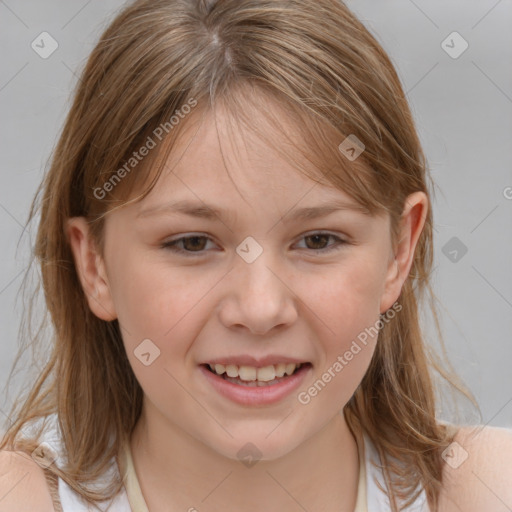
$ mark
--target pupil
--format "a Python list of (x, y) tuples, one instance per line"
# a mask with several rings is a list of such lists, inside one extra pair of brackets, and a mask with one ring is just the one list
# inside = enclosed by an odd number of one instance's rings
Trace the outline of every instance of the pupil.
[[(323, 238), (325, 242), (326, 240), (329, 236), (330, 235), (322, 234), (318, 234), (316, 235), (311, 235), (307, 237), (306, 238), (318, 240), (319, 238), (321, 239)], [(322, 247), (320, 247), (311, 247), (314, 249), (318, 249)]]
[[(195, 249), (203, 249), (205, 240), (204, 237), (201, 237), (198, 236), (194, 237), (185, 238), (184, 243), (185, 248), (194, 250)], [(193, 241), (197, 242), (198, 240), (202, 240), (203, 244), (199, 243), (200, 247), (197, 247), (197, 244), (191, 244), (188, 242)], [(189, 246), (192, 245), (192, 247)]]

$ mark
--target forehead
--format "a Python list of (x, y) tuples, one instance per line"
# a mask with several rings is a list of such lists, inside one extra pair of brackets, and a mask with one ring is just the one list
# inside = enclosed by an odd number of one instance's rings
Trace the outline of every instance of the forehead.
[[(274, 97), (261, 96), (244, 103), (242, 117), (221, 102), (213, 109), (197, 109), (188, 115), (170, 149), (162, 176), (150, 195), (154, 198), (170, 194), (183, 197), (182, 191), (199, 200), (205, 197), (215, 197), (221, 201), (233, 192), (247, 198), (265, 193), (269, 200), (273, 198), (279, 201), (289, 198), (299, 201), (306, 196), (311, 200), (344, 200), (346, 204), (358, 205), (351, 197), (328, 182), (312, 162), (300, 155), (296, 148), (306, 148), (297, 122)], [(299, 168), (307, 170), (308, 175), (299, 172)]]

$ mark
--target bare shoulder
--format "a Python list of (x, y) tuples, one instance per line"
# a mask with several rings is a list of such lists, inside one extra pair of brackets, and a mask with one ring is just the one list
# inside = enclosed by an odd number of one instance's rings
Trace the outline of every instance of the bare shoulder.
[(453, 442), (443, 453), (443, 458), (445, 462), (443, 470), (443, 488), (440, 495), (439, 512), (478, 512), (482, 511), (505, 512), (512, 510), (512, 429), (486, 426), (464, 426), (459, 428)]
[(52, 500), (43, 469), (26, 453), (19, 451), (12, 451), (2, 450), (0, 453), (0, 512), (54, 512)]

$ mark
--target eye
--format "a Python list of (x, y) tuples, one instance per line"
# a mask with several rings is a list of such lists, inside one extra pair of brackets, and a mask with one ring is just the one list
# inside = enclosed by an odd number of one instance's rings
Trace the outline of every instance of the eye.
[[(177, 253), (186, 255), (191, 256), (201, 255), (206, 244), (204, 243), (211, 240), (209, 237), (202, 235), (194, 235), (192, 236), (182, 237), (177, 239), (165, 242), (161, 246), (161, 247), (172, 251)], [(183, 248), (178, 245), (182, 243)]]
[[(203, 235), (194, 235), (179, 238), (162, 243), (161, 247), (170, 251), (187, 256), (195, 257), (204, 254), (207, 243), (212, 240), (207, 236)], [(340, 246), (349, 243), (338, 236), (331, 233), (317, 232), (302, 237), (306, 242), (306, 249), (324, 254), (341, 248)], [(334, 240), (334, 244), (325, 245), (330, 239)]]
[[(342, 245), (349, 243), (336, 235), (330, 233), (318, 232), (304, 236), (302, 239), (306, 241), (310, 241), (313, 243), (311, 244), (306, 243), (306, 246), (313, 245), (313, 247), (307, 247), (308, 249), (316, 251), (316, 252), (325, 253), (340, 249)], [(323, 249), (326, 247), (325, 243), (330, 239), (334, 239), (335, 243), (327, 246), (327, 248)]]

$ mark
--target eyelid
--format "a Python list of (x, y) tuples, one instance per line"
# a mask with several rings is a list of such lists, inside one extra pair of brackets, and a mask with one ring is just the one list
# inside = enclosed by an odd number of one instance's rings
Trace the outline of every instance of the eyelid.
[(189, 234), (182, 235), (176, 238), (164, 241), (160, 245), (161, 248), (169, 250), (178, 254), (183, 254), (189, 256), (195, 257), (203, 255), (209, 252), (205, 250), (199, 251), (187, 251), (176, 246), (180, 241), (189, 239), (194, 238), (203, 238), (207, 239), (207, 243), (210, 242), (214, 242), (214, 239), (210, 236), (206, 234), (202, 233), (187, 233)]
[(329, 231), (319, 230), (314, 230), (300, 235), (299, 241), (312, 236), (319, 235), (324, 235), (332, 238), (336, 240), (335, 244), (329, 246), (325, 249), (311, 249), (305, 248), (304, 250), (310, 253), (325, 254), (335, 251), (342, 248), (342, 246), (347, 245), (350, 243), (346, 238), (335, 233)]

